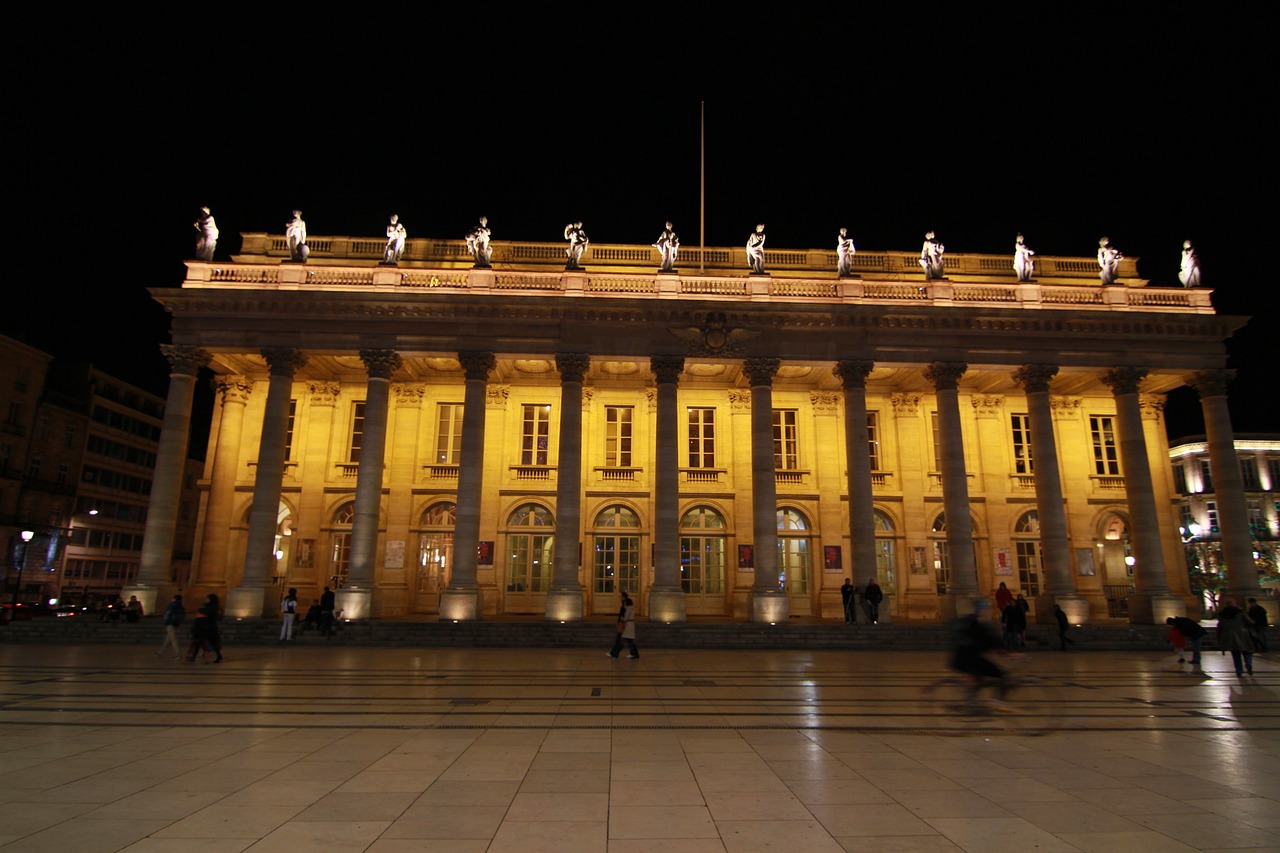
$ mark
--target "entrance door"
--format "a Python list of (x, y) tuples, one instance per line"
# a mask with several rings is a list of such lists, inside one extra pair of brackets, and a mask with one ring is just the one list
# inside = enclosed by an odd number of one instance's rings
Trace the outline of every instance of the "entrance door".
[(506, 536), (505, 561), (504, 611), (511, 613), (545, 613), (545, 596), (550, 587), (553, 573), (554, 539), (554, 521), (549, 509), (533, 503), (520, 506), (509, 516)]

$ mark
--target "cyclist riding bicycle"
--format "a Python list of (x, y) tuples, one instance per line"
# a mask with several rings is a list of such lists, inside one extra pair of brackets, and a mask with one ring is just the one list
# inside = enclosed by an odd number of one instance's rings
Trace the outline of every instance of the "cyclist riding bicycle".
[(979, 689), (986, 683), (994, 682), (1001, 706), (1009, 686), (1007, 672), (990, 658), (989, 653), (993, 651), (1005, 655), (1003, 640), (990, 621), (991, 603), (984, 598), (974, 598), (972, 614), (957, 617), (950, 625), (952, 650), (949, 665), (951, 669), (964, 674), (971, 680), (970, 699), (976, 699)]

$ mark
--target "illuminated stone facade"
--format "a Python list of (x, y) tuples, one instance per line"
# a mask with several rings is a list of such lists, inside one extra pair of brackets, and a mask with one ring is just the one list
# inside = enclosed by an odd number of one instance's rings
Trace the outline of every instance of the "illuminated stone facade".
[[(1224, 364), (1223, 341), (1243, 320), (1214, 315), (1208, 290), (1149, 288), (1126, 258), (1117, 285), (1102, 287), (1093, 259), (1039, 257), (1037, 281), (1017, 284), (1009, 256), (948, 255), (946, 279), (926, 282), (914, 253), (858, 254), (853, 277), (836, 279), (834, 250), (769, 251), (764, 276), (748, 276), (742, 249), (683, 249), (677, 273), (661, 273), (655, 248), (592, 244), (582, 272), (565, 271), (562, 245), (494, 243), (493, 269), (473, 270), (461, 244), (411, 239), (398, 267), (379, 266), (382, 239), (312, 238), (307, 264), (288, 264), (283, 237), (251, 233), (231, 263), (190, 262), (183, 287), (152, 292), (173, 316), (175, 366), (166, 431), (207, 359), (219, 387), (206, 463), (191, 587), (230, 595), (232, 614), (272, 612), (281, 586), (296, 586), (304, 600), (337, 583), (346, 616), (471, 618), (530, 613), (568, 620), (617, 611), (619, 583), (638, 593), (639, 611), (652, 619), (840, 617), (842, 580), (880, 577), (891, 619), (934, 620), (1004, 583), (1027, 595), (1043, 618), (1057, 601), (1079, 622), (1109, 614), (1104, 576), (1132, 556), (1136, 590), (1126, 614), (1139, 622), (1182, 611), (1188, 599), (1161, 412), (1162, 394)], [(143, 559), (142, 592), (150, 595), (163, 586), (159, 555)]]

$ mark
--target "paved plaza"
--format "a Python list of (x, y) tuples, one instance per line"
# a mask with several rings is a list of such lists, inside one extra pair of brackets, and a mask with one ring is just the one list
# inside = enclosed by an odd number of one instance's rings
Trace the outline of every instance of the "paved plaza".
[(320, 646), (228, 648), (224, 664), (193, 665), (157, 658), (150, 646), (0, 645), (0, 848), (6, 851), (371, 851), (690, 853), (765, 851), (1108, 851), (1280, 850), (1280, 665), (1259, 656), (1253, 678), (1236, 678), (1229, 657), (1207, 654), (1203, 674), (1179, 666), (1171, 654), (1035, 652), (1026, 668), (1047, 684), (1049, 701), (1026, 716), (1052, 722), (1054, 730), (1036, 737), (997, 719), (965, 719), (920, 701), (920, 688), (941, 673), (942, 655), (923, 652), (707, 651), (643, 649), (641, 660), (610, 660), (601, 649), (423, 649)]

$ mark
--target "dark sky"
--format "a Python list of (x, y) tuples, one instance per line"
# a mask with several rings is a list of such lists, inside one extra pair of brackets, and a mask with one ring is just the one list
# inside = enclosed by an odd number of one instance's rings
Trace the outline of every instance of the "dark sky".
[[(699, 101), (707, 101), (707, 244), (739, 245), (757, 221), (767, 222), (771, 248), (828, 246), (845, 225), (861, 250), (915, 249), (930, 228), (955, 252), (1008, 252), (1018, 230), (1039, 253), (1090, 256), (1104, 233), (1156, 284), (1175, 285), (1181, 240), (1194, 239), (1219, 312), (1255, 317), (1228, 345), (1238, 378), (1231, 406), (1237, 431), (1279, 431), (1275, 287), (1257, 277), (1253, 239), (1275, 193), (1262, 85), (1276, 76), (1261, 30), (1243, 11), (1118, 13), (1091, 6), (1000, 15), (912, 7), (899, 13), (840, 7), (812, 17), (803, 7), (741, 8), (715, 15), (621, 4), (522, 11), (519, 18), (487, 6), (413, 14), (398, 8), (304, 10), (306, 21), (277, 20), (286, 10), (263, 7), (251, 14), (215, 5), (164, 13), (81, 17), (10, 37), (33, 61), (10, 78), (18, 152), (9, 159), (10, 265), (16, 262), (0, 330), (61, 355), (79, 357), (161, 393), (168, 380), (156, 345), (167, 340), (167, 319), (144, 288), (179, 286), (198, 204), (210, 204), (222, 231), (219, 258), (238, 250), (239, 231), (281, 231), (292, 207), (302, 208), (311, 234), (379, 235), (389, 213), (398, 212), (412, 237), (460, 237), (483, 212), (498, 239), (558, 241), (565, 221), (582, 219), (593, 241), (650, 243), (669, 217), (687, 244), (697, 243)], [(1202, 432), (1194, 395), (1177, 391), (1168, 408), (1171, 434)]]

